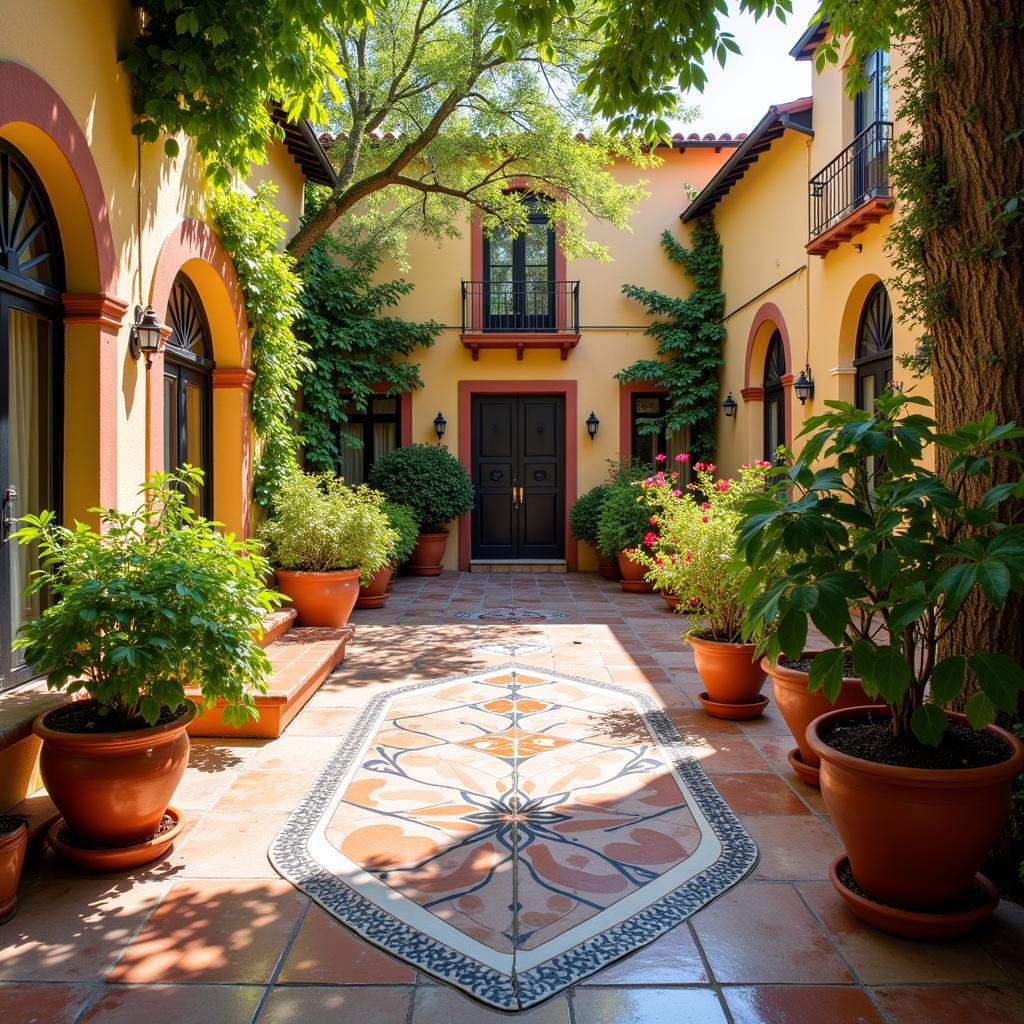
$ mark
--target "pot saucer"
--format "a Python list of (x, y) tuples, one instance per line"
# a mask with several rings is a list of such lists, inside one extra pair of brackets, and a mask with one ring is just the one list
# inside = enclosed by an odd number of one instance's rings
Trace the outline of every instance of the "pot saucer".
[(619, 584), (623, 591), (634, 593), (645, 593), (652, 592), (653, 588), (652, 584), (643, 580), (637, 581), (633, 581), (624, 579), (620, 579)]
[(754, 719), (760, 716), (768, 705), (769, 701), (768, 697), (762, 694), (755, 702), (737, 704), (712, 701), (706, 692), (701, 692), (697, 697), (706, 713), (713, 717), (728, 720), (738, 721)]
[(169, 805), (165, 812), (175, 822), (167, 832), (156, 835), (140, 843), (120, 847), (106, 848), (93, 848), (76, 846), (59, 836), (65, 824), (63, 817), (58, 817), (47, 830), (47, 841), (51, 848), (69, 863), (89, 871), (98, 872), (129, 870), (149, 863), (164, 855), (182, 834), (185, 818), (181, 811)]
[(839, 873), (848, 866), (849, 860), (845, 852), (833, 861), (829, 870), (829, 877), (833, 886), (853, 913), (866, 922), (882, 931), (909, 939), (932, 941), (942, 941), (964, 935), (990, 916), (1000, 901), (994, 885), (981, 873), (975, 875), (975, 885), (984, 892), (984, 902), (965, 910), (933, 913), (904, 910), (877, 902), (848, 888)]
[(820, 767), (807, 764), (803, 761), (798, 747), (795, 747), (787, 753), (787, 758), (791, 767), (804, 783), (815, 788), (820, 788)]

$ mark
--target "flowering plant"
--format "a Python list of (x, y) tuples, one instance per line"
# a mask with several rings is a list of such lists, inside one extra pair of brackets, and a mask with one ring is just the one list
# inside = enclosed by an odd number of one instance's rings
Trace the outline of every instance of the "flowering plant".
[[(692, 631), (719, 642), (740, 642), (746, 608), (740, 592), (748, 571), (736, 557), (736, 540), (744, 503), (753, 495), (764, 492), (771, 463), (761, 460), (741, 468), (738, 478), (715, 478), (716, 465), (698, 462), (693, 465), (691, 482), (681, 486), (679, 470), (662, 469), (640, 483), (649, 513), (650, 530), (640, 551), (633, 557), (648, 567), (646, 577), (655, 587), (679, 598), (679, 610), (704, 617), (705, 625), (694, 622)], [(681, 454), (676, 460), (685, 464), (689, 457)]]

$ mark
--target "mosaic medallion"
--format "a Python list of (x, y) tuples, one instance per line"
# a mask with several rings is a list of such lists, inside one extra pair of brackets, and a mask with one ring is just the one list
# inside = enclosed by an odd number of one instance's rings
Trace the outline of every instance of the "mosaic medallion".
[(474, 649), (479, 652), (512, 658), (532, 654), (549, 652), (551, 648), (548, 644), (538, 641), (521, 641), (519, 642), (489, 642), (480, 644)]
[(657, 938), (743, 878), (758, 859), (753, 842), (653, 700), (622, 687), (510, 665), (476, 674), (405, 686), (373, 699), (272, 845), (269, 856), (276, 869), (350, 928), (381, 948), (492, 1006), (514, 1011), (535, 1005)]
[(525, 624), (561, 620), (568, 617), (567, 613), (560, 611), (547, 611), (509, 605), (475, 611), (465, 611), (456, 613), (455, 617), (461, 619), (488, 623)]

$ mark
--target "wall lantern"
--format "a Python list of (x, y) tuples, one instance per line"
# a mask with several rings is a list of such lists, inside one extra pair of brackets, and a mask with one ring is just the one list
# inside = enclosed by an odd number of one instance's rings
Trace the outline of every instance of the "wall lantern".
[(814, 392), (814, 383), (809, 365), (807, 365), (800, 373), (794, 382), (793, 387), (797, 397), (803, 406), (809, 398), (813, 398)]
[(591, 440), (595, 439), (599, 426), (600, 422), (593, 410), (585, 422), (588, 434)]
[(724, 413), (727, 418), (735, 417), (738, 405), (730, 391), (727, 395), (726, 399), (723, 401), (722, 406)]
[(150, 304), (144, 309), (138, 304), (135, 308), (135, 320), (130, 330), (129, 345), (131, 354), (136, 361), (145, 353), (147, 370), (152, 366), (152, 356), (160, 350), (162, 338), (165, 327)]
[(447, 422), (440, 410), (433, 421), (433, 426), (439, 443), (442, 439), (446, 430)]

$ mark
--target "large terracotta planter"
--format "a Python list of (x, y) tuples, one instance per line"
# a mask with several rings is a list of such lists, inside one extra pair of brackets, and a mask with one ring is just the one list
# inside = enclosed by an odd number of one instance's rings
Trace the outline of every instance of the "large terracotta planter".
[(18, 821), (13, 827), (0, 832), (0, 924), (4, 923), (13, 916), (16, 905), (16, 895), (27, 846), (28, 832), (26, 822)]
[[(931, 770), (878, 764), (837, 751), (822, 739), (838, 723), (881, 714), (875, 707), (835, 710), (814, 720), (807, 729), (807, 739), (813, 752), (821, 759), (821, 790), (828, 810), (846, 850), (855, 883), (874, 901), (912, 911), (934, 911), (957, 905), (969, 894), (981, 863), (1002, 830), (1009, 814), (1012, 779), (1024, 768), (1024, 745), (1008, 732), (995, 726), (987, 727), (1014, 750), (1010, 758), (996, 765), (969, 769)], [(965, 722), (964, 716), (950, 714), (951, 719)]]
[[(808, 673), (780, 664), (772, 666), (766, 657), (760, 665), (772, 680), (775, 703), (798, 746), (788, 754), (789, 762), (802, 780), (813, 786), (819, 786), (820, 760), (807, 741), (807, 727), (814, 719), (831, 711), (875, 704), (863, 691), (860, 680), (854, 677), (844, 678), (839, 696), (833, 705), (821, 690), (811, 693), (808, 687)], [(809, 658), (818, 652), (806, 651), (802, 658)]]
[(386, 565), (371, 575), (369, 583), (364, 586), (360, 586), (358, 598), (355, 607), (360, 608), (379, 608), (384, 606), (388, 598), (389, 585), (392, 575), (392, 569), (391, 565)]
[(752, 644), (726, 643), (689, 636), (686, 641), (693, 647), (695, 666), (707, 689), (707, 695), (711, 702), (721, 704), (753, 706), (758, 703), (763, 710), (764, 700), (759, 697), (767, 674), (755, 659), (756, 645)]
[(359, 596), (360, 574), (358, 569), (346, 569), (328, 572), (306, 572), (280, 569), (276, 570), (278, 589), (289, 598), (297, 612), (296, 625), (305, 626), (341, 627), (346, 625)]
[(620, 578), (619, 568), (617, 558), (609, 557), (605, 555), (594, 545), (595, 550), (597, 554), (598, 564), (597, 570), (599, 575), (603, 578), (617, 580)]
[(433, 533), (421, 533), (407, 564), (410, 574), (418, 576), (435, 576), (440, 575), (443, 569), (443, 561), (448, 535), (447, 530)]
[(187, 711), (169, 723), (136, 730), (98, 734), (64, 732), (49, 728), (45, 722), (57, 708), (41, 714), (33, 722), (33, 731), (43, 740), (40, 761), (41, 773), (45, 788), (77, 841), (83, 846), (124, 847), (146, 842), (158, 829), (188, 762), (190, 745), (186, 729), (197, 711), (190, 702)]
[(620, 587), (626, 592), (651, 592), (654, 586), (643, 578), (648, 568), (641, 563), (634, 560), (624, 552), (618, 552), (617, 558), (620, 575)]

